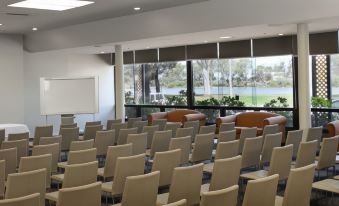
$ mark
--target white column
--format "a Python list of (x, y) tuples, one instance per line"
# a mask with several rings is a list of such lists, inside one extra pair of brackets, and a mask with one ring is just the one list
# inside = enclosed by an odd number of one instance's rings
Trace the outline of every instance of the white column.
[(115, 114), (116, 112), (116, 118), (119, 119), (125, 120), (125, 110), (124, 106), (125, 102), (124, 80), (124, 76), (123, 59), (123, 50), (121, 45), (116, 45), (115, 48), (115, 95), (116, 109)]
[(297, 32), (298, 54), (298, 81), (299, 103), (299, 121), (300, 129), (306, 129), (311, 127), (311, 109), (310, 101), (311, 103), (310, 94), (310, 80), (309, 57), (309, 36), (308, 25), (305, 23), (297, 24)]

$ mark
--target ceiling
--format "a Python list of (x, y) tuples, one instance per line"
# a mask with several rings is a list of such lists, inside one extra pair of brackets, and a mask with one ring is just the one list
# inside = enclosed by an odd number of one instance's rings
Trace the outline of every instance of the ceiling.
[[(96, 3), (87, 6), (60, 12), (56, 11), (39, 10), (35, 9), (15, 8), (8, 7), (7, 5), (22, 1), (20, 0), (0, 0), (0, 23), (4, 25), (0, 27), (0, 33), (8, 33), (23, 34), (31, 32), (33, 27), (36, 27), (40, 30), (47, 30), (52, 29), (99, 20), (129, 15), (144, 12), (162, 9), (205, 1), (208, 0), (90, 0)], [(133, 7), (141, 7), (141, 11), (134, 11)]]

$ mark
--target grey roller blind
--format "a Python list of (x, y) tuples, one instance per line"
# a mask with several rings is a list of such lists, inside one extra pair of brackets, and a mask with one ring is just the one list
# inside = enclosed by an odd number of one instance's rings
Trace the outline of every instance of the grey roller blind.
[(339, 52), (338, 39), (338, 31), (334, 31), (336, 32), (331, 32), (321, 33), (311, 34), (309, 38), (310, 42), (310, 46), (309, 44), (310, 50), (310, 54), (314, 55), (315, 54), (326, 54), (337, 53)]
[(234, 58), (247, 57), (251, 57), (251, 40), (244, 40), (240, 41), (224, 42), (219, 43), (219, 58)]
[(154, 62), (158, 62), (158, 53), (157, 49), (149, 49), (147, 50), (139, 50), (135, 51), (135, 63), (143, 63)]
[(292, 36), (284, 36), (280, 37), (265, 38), (259, 39), (253, 39), (253, 57), (266, 56), (285, 55), (289, 54), (293, 54), (293, 43)]
[[(134, 55), (133, 51), (126, 51), (128, 52), (123, 52), (123, 60), (124, 64), (133, 64), (134, 62)], [(115, 65), (115, 53), (113, 53), (112, 56), (112, 64)]]
[(103, 60), (103, 61), (109, 65), (114, 65), (112, 62), (112, 53), (107, 53), (109, 54), (98, 54), (98, 57)]
[(178, 46), (178, 47), (160, 48), (159, 51), (159, 60), (160, 62), (173, 61), (181, 61), (186, 59), (186, 47), (184, 46)]
[(218, 52), (217, 43), (211, 43), (209, 44), (191, 45), (187, 46), (187, 59), (202, 59), (217, 58), (218, 56)]

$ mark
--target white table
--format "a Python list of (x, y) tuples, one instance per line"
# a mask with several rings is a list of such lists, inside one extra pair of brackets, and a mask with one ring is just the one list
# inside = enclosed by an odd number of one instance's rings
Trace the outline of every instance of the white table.
[(27, 126), (28, 125), (20, 124), (0, 124), (0, 129), (5, 129), (5, 136), (8, 137), (8, 134), (16, 133), (20, 133), (29, 132), (29, 130)]

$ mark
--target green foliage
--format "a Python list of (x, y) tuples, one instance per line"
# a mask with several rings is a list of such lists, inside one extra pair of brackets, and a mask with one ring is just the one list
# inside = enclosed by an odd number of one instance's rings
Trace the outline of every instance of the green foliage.
[(223, 96), (220, 101), (220, 105), (226, 106), (230, 106), (241, 107), (245, 106), (245, 103), (244, 102), (239, 100), (234, 97), (228, 96)]
[(219, 101), (217, 101), (219, 100), (213, 97), (210, 97), (212, 98), (201, 100), (199, 100), (195, 102), (195, 105), (206, 106), (216, 106), (220, 105)]
[(323, 107), (331, 107), (331, 101), (325, 98), (321, 97), (312, 97), (311, 103), (312, 107), (316, 108)]
[(288, 98), (281, 97), (277, 97), (277, 99), (275, 99), (269, 100), (271, 101), (266, 103), (265, 102), (264, 107), (270, 107), (281, 108), (285, 108), (289, 107), (289, 105), (287, 99)]
[(133, 96), (131, 91), (129, 91), (125, 93), (125, 100), (126, 104), (134, 104), (134, 96)]
[(166, 104), (169, 105), (186, 105), (187, 103), (186, 97), (184, 96), (179, 95), (177, 96), (166, 96)]

